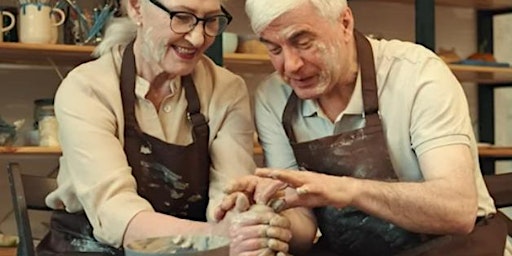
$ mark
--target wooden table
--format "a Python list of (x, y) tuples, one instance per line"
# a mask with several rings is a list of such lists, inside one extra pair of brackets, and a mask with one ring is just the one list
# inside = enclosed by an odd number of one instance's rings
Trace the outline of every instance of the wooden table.
[(10, 247), (0, 247), (0, 256), (16, 256), (16, 248)]

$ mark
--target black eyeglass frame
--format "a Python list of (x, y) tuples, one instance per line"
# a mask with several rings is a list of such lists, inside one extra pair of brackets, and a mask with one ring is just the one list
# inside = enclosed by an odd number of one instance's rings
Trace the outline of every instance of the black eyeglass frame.
[[(198, 17), (193, 13), (181, 11), (172, 11), (170, 10), (157, 0), (147, 0), (150, 2), (161, 9), (166, 12), (170, 15), (170, 26), (174, 33), (185, 34), (190, 32), (191, 31), (202, 21), (204, 34), (213, 37), (220, 35), (227, 27), (231, 22), (233, 18), (231, 14), (222, 6), (221, 5), (221, 10), (223, 14), (215, 15), (207, 17), (201, 18)], [(196, 20), (196, 22), (191, 27), (189, 31), (185, 32), (176, 32), (172, 27), (172, 21), (173, 17), (178, 14), (188, 14), (193, 16)], [(213, 18), (217, 18), (218, 17), (226, 17), (227, 21), (226, 25), (223, 29), (218, 31), (216, 35), (211, 35), (206, 32), (206, 22), (211, 19)]]

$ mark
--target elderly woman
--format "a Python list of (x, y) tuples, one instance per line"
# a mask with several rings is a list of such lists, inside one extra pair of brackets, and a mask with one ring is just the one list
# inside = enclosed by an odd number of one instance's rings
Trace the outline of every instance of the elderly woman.
[[(55, 109), (60, 128), (60, 140), (63, 152), (58, 179), (59, 187), (46, 198), (47, 205), (54, 209), (50, 231), (37, 248), (39, 255), (52, 255), (65, 252), (95, 252), (99, 255), (123, 255), (122, 246), (135, 240), (152, 237), (193, 234), (235, 236), (249, 239), (255, 235), (258, 242), (232, 243), (232, 253), (237, 254), (246, 251), (255, 254), (283, 244), (270, 241), (289, 239), (286, 222), (280, 222), (283, 230), (258, 238), (266, 226), (258, 227), (259, 222), (268, 223), (278, 217), (275, 213), (249, 214), (218, 223), (206, 222), (212, 218), (212, 210), (220, 201), (223, 186), (235, 178), (251, 173), (255, 167), (252, 157), (252, 144), (253, 126), (247, 89), (241, 78), (216, 65), (203, 53), (226, 28), (232, 18), (221, 6), (221, 0), (128, 0), (121, 3), (128, 17), (115, 19), (109, 27), (103, 41), (96, 50), (97, 59), (79, 66), (70, 72), (59, 88), (55, 100)], [(230, 233), (230, 224), (238, 218), (236, 232)], [(247, 233), (243, 233), (244, 227), (248, 222)]]

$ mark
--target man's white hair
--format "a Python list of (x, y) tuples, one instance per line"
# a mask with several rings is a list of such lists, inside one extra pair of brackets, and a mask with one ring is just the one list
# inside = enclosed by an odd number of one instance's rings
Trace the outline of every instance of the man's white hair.
[(285, 13), (307, 3), (311, 3), (319, 14), (332, 21), (336, 21), (347, 6), (347, 0), (246, 0), (245, 10), (250, 20), (253, 31), (257, 34), (259, 34), (273, 21)]

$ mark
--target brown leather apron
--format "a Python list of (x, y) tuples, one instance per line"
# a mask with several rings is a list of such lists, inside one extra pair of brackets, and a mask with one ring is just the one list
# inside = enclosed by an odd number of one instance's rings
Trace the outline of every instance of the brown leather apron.
[[(195, 221), (206, 221), (206, 208), (208, 203), (209, 175), (210, 160), (208, 150), (209, 128), (204, 115), (200, 113), (200, 103), (195, 86), (190, 76), (183, 77), (182, 81), (188, 103), (187, 112), (193, 127), (193, 134), (194, 142), (186, 146), (171, 144), (144, 133), (140, 129), (135, 114), (135, 76), (136, 72), (133, 51), (133, 42), (124, 51), (121, 73), (121, 95), (123, 104), (125, 125), (124, 136), (125, 141), (124, 150), (136, 181), (138, 194), (148, 200), (157, 212)], [(73, 214), (62, 211), (55, 211), (52, 217), (50, 231), (37, 248), (39, 255), (54, 255), (58, 252), (97, 252), (93, 255), (124, 255), (121, 248), (114, 248), (96, 241), (92, 233), (92, 227), (83, 212)]]
[[(310, 141), (298, 143), (293, 132), (292, 121), (299, 113), (300, 99), (292, 92), (283, 113), (283, 126), (291, 144), (297, 163), (299, 167), (312, 171), (338, 176), (349, 176), (364, 179), (369, 179), (385, 181), (398, 181), (390, 159), (379, 113), (378, 98), (373, 53), (369, 41), (360, 33), (355, 31), (358, 59), (361, 66), (362, 90), (364, 109), (365, 128), (344, 132)], [(337, 208), (328, 206), (313, 209), (323, 236), (313, 250), (305, 255), (393, 255), (418, 246), (430, 240), (433, 236), (413, 233), (381, 219), (367, 214), (353, 207)]]

